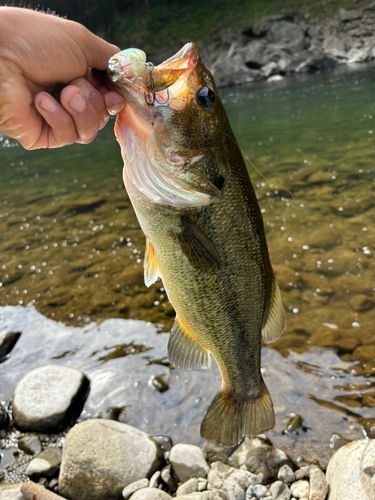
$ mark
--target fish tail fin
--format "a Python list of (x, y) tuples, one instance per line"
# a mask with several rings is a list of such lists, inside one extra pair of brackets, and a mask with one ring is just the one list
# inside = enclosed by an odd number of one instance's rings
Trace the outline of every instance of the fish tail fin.
[(206, 413), (201, 425), (201, 436), (206, 439), (225, 446), (233, 446), (240, 442), (245, 435), (256, 435), (273, 428), (275, 424), (275, 418), (272, 400), (268, 390), (262, 379), (262, 387), (257, 397), (244, 401), (237, 401), (229, 394), (222, 391), (216, 395)]

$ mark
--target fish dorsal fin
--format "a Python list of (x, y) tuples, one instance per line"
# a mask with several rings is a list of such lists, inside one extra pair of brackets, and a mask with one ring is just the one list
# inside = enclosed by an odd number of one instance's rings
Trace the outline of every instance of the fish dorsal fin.
[(219, 255), (214, 244), (212, 242), (200, 229), (190, 222), (184, 222), (182, 229), (178, 234), (178, 239), (182, 250), (192, 266), (199, 271), (206, 271), (214, 267), (221, 267), (222, 263)]
[(148, 238), (146, 238), (146, 244), (144, 262), (144, 281), (146, 286), (149, 287), (158, 280), (160, 276), (159, 273), (158, 266), (154, 249)]
[(168, 354), (170, 362), (173, 367), (185, 370), (199, 370), (208, 368), (211, 364), (210, 353), (199, 344), (195, 340), (178, 318), (176, 318), (171, 331), (168, 344)]
[(282, 334), (284, 330), (285, 326), (285, 313), (280, 290), (275, 277), (273, 274), (272, 281), (272, 287), (269, 310), (267, 316), (266, 321), (262, 329), (262, 338), (265, 343), (269, 343), (273, 342), (279, 338)]

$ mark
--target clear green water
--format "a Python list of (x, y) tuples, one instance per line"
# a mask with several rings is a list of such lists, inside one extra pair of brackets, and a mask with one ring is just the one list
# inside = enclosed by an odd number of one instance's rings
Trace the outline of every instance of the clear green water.
[[(269, 437), (295, 457), (301, 454), (308, 459), (319, 458), (324, 463), (331, 452), (329, 442), (332, 433), (337, 432), (350, 439), (375, 434), (374, 420), (375, 324), (375, 231), (373, 222), (375, 201), (375, 105), (374, 92), (375, 77), (373, 65), (338, 69), (333, 72), (241, 87), (221, 91), (235, 134), (244, 152), (264, 178), (248, 165), (262, 211), (273, 265), (282, 290), (288, 325), (282, 338), (262, 351), (266, 377), (275, 403), (277, 425)], [(122, 184), (120, 152), (113, 135), (113, 121), (89, 147), (76, 145), (59, 150), (27, 152), (4, 137), (0, 137), (0, 306), (31, 304), (46, 317), (79, 327), (94, 321), (112, 318), (135, 319), (153, 323), (160, 330), (168, 331), (173, 321), (173, 312), (159, 281), (149, 290), (142, 282), (144, 239)], [(112, 390), (97, 402), (88, 400), (85, 411), (90, 415), (107, 406), (126, 404), (130, 399), (139, 411), (129, 421), (149, 432), (172, 434), (174, 439), (200, 443), (198, 428), (204, 411), (219, 385), (218, 373), (215, 369), (204, 377), (163, 368), (162, 374), (169, 379), (170, 390), (156, 397), (160, 419), (146, 401), (154, 389), (144, 380), (144, 391), (111, 398)], [(32, 333), (24, 336), (22, 348), (0, 365), (0, 399), (9, 400), (19, 375), (35, 366), (27, 356), (35, 350)], [(47, 334), (43, 337), (49, 344), (49, 351), (33, 358), (36, 364), (55, 362), (84, 366), (90, 354), (84, 341), (72, 352), (60, 338), (58, 348)], [(291, 411), (301, 414), (308, 429), (297, 433), (283, 433)], [(9, 307), (0, 310), (3, 327), (15, 326)], [(150, 335), (155, 349), (162, 337), (164, 352), (167, 335)], [(131, 377), (130, 364), (121, 367), (121, 378)], [(39, 318), (33, 325), (34, 331), (49, 327)], [(98, 356), (88, 372), (98, 370), (103, 363)], [(143, 353), (134, 353), (141, 367), (144, 359)], [(181, 378), (187, 381), (187, 393), (181, 387)], [(86, 330), (76, 328), (77, 339)], [(103, 340), (102, 351), (109, 349)], [(112, 372), (120, 368), (113, 363)]]

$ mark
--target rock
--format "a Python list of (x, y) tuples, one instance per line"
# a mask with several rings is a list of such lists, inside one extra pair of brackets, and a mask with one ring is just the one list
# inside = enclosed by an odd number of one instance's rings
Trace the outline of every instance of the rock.
[(149, 487), (149, 481), (146, 477), (137, 481), (133, 482), (129, 484), (123, 489), (122, 493), (122, 497), (126, 500), (134, 493), (140, 489)]
[(304, 47), (304, 32), (300, 26), (294, 23), (286, 21), (281, 21), (272, 23), (269, 32), (270, 40), (274, 43), (277, 48), (286, 48), (292, 51), (296, 52), (302, 50)]
[(298, 480), (291, 485), (290, 489), (293, 496), (297, 498), (304, 499), (309, 497), (310, 487), (309, 481), (305, 480)]
[(354, 441), (340, 448), (331, 458), (328, 464), (326, 476), (329, 489), (329, 500), (347, 500), (351, 499), (360, 500), (373, 500), (374, 496), (375, 450), (375, 440), (371, 439), (362, 439), (364, 440)]
[(173, 445), (172, 439), (168, 436), (160, 435), (156, 435), (158, 436), (151, 436), (154, 441), (155, 441), (157, 445), (164, 454), (165, 458), (167, 458), (171, 449)]
[(207, 490), (208, 481), (204, 479), (200, 478), (198, 480), (198, 484), (197, 489), (198, 491), (202, 491)]
[(176, 496), (180, 496), (189, 494), (198, 491), (198, 478), (192, 478), (187, 481), (179, 486), (176, 492)]
[(334, 231), (330, 228), (322, 228), (316, 230), (309, 234), (306, 240), (306, 244), (310, 247), (315, 248), (322, 248), (326, 249), (326, 248), (334, 246), (340, 243), (340, 236)]
[(256, 499), (260, 499), (264, 497), (266, 495), (267, 491), (267, 487), (263, 485), (260, 484), (256, 485), (250, 485), (246, 492), (246, 496), (252, 498), (250, 497), (255, 497)]
[(214, 76), (217, 87), (221, 87), (249, 83), (255, 80), (255, 75), (260, 76), (260, 70), (256, 73), (247, 67), (245, 65), (241, 55), (237, 53), (235, 56), (222, 58), (210, 68), (213, 76)]
[(341, 436), (340, 434), (336, 433), (332, 433), (330, 437), (330, 448), (336, 451), (337, 450), (343, 446), (344, 446), (352, 441), (348, 439)]
[(329, 54), (333, 55), (334, 57), (343, 58), (346, 56), (345, 45), (343, 41), (337, 37), (333, 35), (329, 35), (324, 39), (323, 44), (323, 50)]
[(291, 491), (286, 484), (279, 480), (272, 484), (270, 488), (270, 492), (273, 498), (279, 500), (290, 500), (291, 495)]
[(374, 306), (374, 302), (367, 296), (363, 294), (359, 294), (350, 298), (349, 303), (353, 310), (357, 311), (358, 312), (364, 312), (369, 310), (373, 308)]
[[(147, 487), (149, 488), (143, 488), (138, 490), (131, 496), (131, 500), (170, 500), (172, 497), (167, 493), (157, 488), (153, 488)], [(107, 498), (102, 496), (101, 499)], [(89, 498), (89, 496), (86, 497)]]
[(373, 345), (362, 345), (364, 346), (359, 346), (353, 351), (352, 355), (352, 359), (355, 361), (367, 361), (374, 360), (375, 358), (375, 346)]
[(363, 14), (363, 10), (352, 10), (348, 11), (340, 7), (339, 12), (339, 17), (342, 22), (348, 22), (359, 19), (361, 18)]
[(12, 483), (10, 484), (6, 484), (0, 485), (0, 500), (26, 500), (25, 498), (20, 491), (20, 490), (22, 483)]
[(292, 463), (288, 456), (281, 450), (273, 447), (260, 438), (250, 438), (246, 437), (240, 446), (231, 456), (228, 460), (228, 464), (238, 468), (242, 465), (246, 465), (247, 469), (255, 474), (260, 473), (264, 474), (264, 481), (267, 485), (276, 476), (280, 467), (285, 464), (292, 465)]
[(159, 483), (159, 479), (161, 475), (161, 473), (160, 471), (156, 471), (152, 476), (150, 479), (149, 483), (149, 487), (152, 488), (157, 488)]
[(204, 457), (202, 449), (197, 446), (179, 443), (171, 449), (169, 456), (169, 460), (177, 477), (180, 482), (184, 482), (193, 477), (199, 477), (206, 478), (209, 470), (209, 467)]
[(168, 465), (161, 472), (161, 477), (165, 484), (168, 486), (169, 490), (173, 493), (177, 490), (177, 483), (173, 476), (172, 475), (171, 471), (171, 467), (172, 466)]
[(59, 492), (71, 500), (110, 500), (120, 497), (121, 493), (125, 486), (140, 479), (151, 476), (161, 465), (163, 461), (163, 454), (154, 441), (145, 433), (129, 425), (110, 420), (95, 419), (82, 422), (71, 429), (67, 435), (65, 441), (59, 479)]
[(286, 426), (285, 432), (289, 433), (293, 433), (295, 432), (298, 434), (299, 429), (303, 429), (303, 417), (293, 412), (292, 414), (291, 412), (291, 417), (287, 423)]
[(328, 491), (328, 487), (325, 475), (321, 469), (315, 468), (310, 475), (310, 495), (309, 500), (325, 500)]
[(355, 47), (349, 50), (347, 57), (348, 57), (348, 63), (354, 63), (363, 62), (372, 58), (372, 47), (368, 46), (367, 46), (359, 48)]
[(86, 376), (80, 371), (62, 366), (47, 365), (33, 370), (24, 376), (18, 383), (15, 390), (12, 405), (15, 425), (22, 430), (49, 433), (56, 433), (65, 429), (80, 412), (89, 388), (89, 382)]
[(58, 471), (61, 464), (62, 452), (61, 448), (48, 448), (43, 451), (29, 463), (26, 469), (26, 473), (31, 479), (36, 480), (41, 477), (48, 478), (52, 478)]
[(36, 455), (41, 452), (42, 448), (41, 443), (39, 436), (35, 435), (26, 435), (18, 439), (18, 447), (27, 454), (30, 455)]
[(37, 484), (31, 481), (29, 481), (21, 485), (21, 491), (27, 500), (67, 500), (62, 497), (46, 489), (47, 484), (43, 485), (39, 484), (40, 482)]
[(321, 184), (334, 182), (335, 178), (334, 174), (327, 172), (322, 172), (318, 171), (320, 172), (315, 172), (315, 173), (308, 177), (307, 182), (310, 184)]
[(7, 331), (5, 331), (0, 333), (0, 362), (4, 361), (10, 353), (14, 347), (18, 340), (21, 335), (21, 332)]
[(295, 474), (290, 466), (286, 464), (281, 467), (278, 472), (277, 477), (280, 480), (287, 484), (289, 484), (295, 481), (297, 479), (296, 478)]
[(227, 500), (224, 494), (224, 493), (219, 490), (218, 491), (210, 492), (212, 491), (197, 492), (184, 495), (179, 497), (179, 500)]
[(256, 476), (248, 471), (236, 469), (221, 462), (214, 462), (212, 465), (208, 475), (208, 489), (213, 490), (217, 489), (224, 492), (228, 500), (245, 500), (245, 492), (249, 486), (262, 483), (263, 475)]
[(309, 48), (307, 52), (308, 54), (307, 58), (296, 68), (295, 72), (300, 72), (307, 71), (314, 72), (321, 69), (335, 66), (338, 62), (337, 58), (336, 58), (331, 55), (327, 54), (321, 49), (318, 47), (314, 46)]
[(10, 419), (9, 415), (7, 411), (1, 403), (0, 404), (0, 431), (4, 429), (7, 429), (10, 423)]
[(215, 462), (219, 461), (225, 463), (226, 463), (229, 457), (238, 447), (238, 445), (231, 447), (225, 447), (209, 441), (205, 444), (203, 450), (206, 457), (207, 461), (211, 462)]

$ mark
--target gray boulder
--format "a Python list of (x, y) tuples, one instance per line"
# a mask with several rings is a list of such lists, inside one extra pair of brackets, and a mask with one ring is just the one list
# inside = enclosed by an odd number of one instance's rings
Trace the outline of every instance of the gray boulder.
[(325, 68), (332, 67), (338, 64), (338, 59), (332, 55), (326, 54), (323, 50), (318, 47), (312, 47), (308, 51), (307, 55), (304, 59), (299, 66), (296, 67), (295, 71), (298, 72), (310, 71), (313, 72)]
[(185, 444), (180, 443), (172, 447), (169, 455), (169, 459), (177, 478), (181, 482), (185, 482), (192, 477), (197, 477), (206, 478), (207, 474), (210, 469), (204, 457), (202, 449), (198, 446)]
[(217, 87), (245, 84), (254, 81), (256, 75), (260, 76), (260, 71), (254, 72), (245, 65), (243, 58), (241, 54), (235, 54), (228, 57), (226, 53), (216, 61), (210, 68), (210, 70), (215, 79)]
[(62, 452), (61, 448), (48, 448), (43, 451), (29, 463), (26, 469), (26, 473), (32, 480), (36, 480), (41, 477), (50, 478), (54, 477), (58, 471), (61, 463)]
[(274, 43), (277, 48), (286, 49), (293, 51), (299, 51), (303, 49), (305, 44), (305, 37), (303, 29), (298, 24), (286, 21), (280, 21), (272, 24), (269, 30), (269, 37), (272, 43)]
[(375, 440), (371, 439), (362, 439), (364, 440), (354, 441), (340, 448), (331, 458), (328, 464), (326, 476), (329, 489), (328, 500), (373, 500), (375, 488)]
[(359, 9), (360, 10), (352, 10), (348, 11), (340, 7), (339, 11), (339, 15), (340, 21), (345, 22), (350, 22), (359, 19), (361, 19), (363, 15), (363, 11)]
[(59, 492), (71, 500), (111, 500), (120, 498), (122, 490), (129, 484), (144, 478), (150, 478), (155, 471), (159, 469), (163, 461), (163, 454), (154, 441), (145, 433), (129, 425), (109, 420), (96, 419), (82, 422), (71, 429), (67, 435), (65, 441), (59, 479)]
[(20, 489), (22, 483), (13, 483), (11, 484), (6, 484), (0, 485), (0, 500), (26, 500), (24, 496), (21, 494)]
[(47, 365), (33, 370), (24, 376), (18, 383), (14, 393), (12, 405), (15, 425), (23, 431), (31, 431), (47, 433), (53, 433), (62, 431), (69, 425), (80, 412), (89, 388), (89, 382), (86, 376), (80, 371), (62, 366)]
[(263, 473), (264, 477), (264, 484), (268, 483), (277, 476), (278, 471), (282, 465), (287, 464), (292, 466), (292, 462), (285, 452), (279, 449), (275, 448), (264, 440), (259, 438), (249, 438), (247, 436), (237, 450), (228, 458), (228, 464), (236, 468), (240, 468), (244, 464), (247, 469), (255, 474)]
[(14, 347), (18, 340), (21, 335), (21, 332), (7, 331), (5, 331), (0, 333), (0, 362), (4, 361), (10, 353)]
[(346, 56), (345, 45), (343, 41), (339, 38), (338, 37), (333, 35), (329, 35), (324, 39), (322, 47), (325, 52), (335, 57), (340, 58), (345, 58)]

